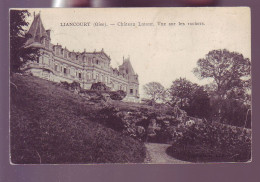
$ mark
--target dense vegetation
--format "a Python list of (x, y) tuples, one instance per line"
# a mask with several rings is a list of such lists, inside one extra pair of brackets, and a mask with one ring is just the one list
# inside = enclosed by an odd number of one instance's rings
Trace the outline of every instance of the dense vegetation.
[(96, 120), (94, 121), (89, 120), (90, 115), (99, 109), (102, 105), (87, 101), (82, 97), (54, 83), (30, 76), (15, 75), (10, 79), (14, 84), (11, 85), (11, 120), (10, 124), (11, 134), (11, 162), (18, 164), (51, 163), (118, 163), (131, 162), (135, 163), (144, 161), (145, 155), (145, 151), (143, 143), (110, 128), (106, 127)]
[(172, 147), (168, 149), (168, 154), (174, 157), (179, 159), (184, 160), (195, 162), (245, 162), (251, 160), (251, 136), (252, 134), (250, 129), (241, 128), (233, 126), (222, 124), (215, 122), (210, 123), (208, 122), (197, 122), (187, 121), (186, 123), (182, 123), (175, 127), (170, 128), (173, 139), (173, 143)]
[(159, 82), (151, 82), (144, 85), (144, 90), (149, 99), (152, 103), (156, 101), (163, 103), (167, 103), (173, 106), (177, 106), (181, 109), (187, 112), (189, 116), (197, 117), (202, 119), (206, 119), (210, 121), (214, 121), (225, 124), (241, 127), (251, 128), (251, 63), (249, 59), (244, 57), (242, 54), (235, 52), (231, 52), (225, 49), (221, 49), (217, 50), (213, 50), (197, 61), (197, 66), (192, 72), (200, 79), (206, 79), (211, 82), (208, 84), (201, 86), (188, 80), (185, 78), (174, 79), (170, 88), (164, 88)]
[[(155, 104), (151, 106), (139, 103), (128, 103), (116, 100), (109, 99), (105, 99), (107, 93), (103, 91), (80, 91), (76, 92), (69, 88), (77, 84), (70, 85), (55, 83), (30, 76), (24, 76), (15, 74), (11, 80), (16, 84), (11, 86), (11, 158), (13, 163), (102, 163), (143, 162), (145, 155), (145, 150), (143, 142), (171, 143), (172, 147), (168, 149), (168, 154), (178, 159), (196, 162), (223, 161), (247, 161), (251, 159), (251, 130), (189, 117), (185, 111), (181, 110), (176, 106), (174, 107), (164, 104)], [(155, 120), (155, 128), (151, 129), (151, 122)]]
[(31, 15), (30, 14), (27, 10), (10, 10), (10, 72), (20, 72), (21, 67), (29, 60), (37, 60), (37, 58), (40, 54), (39, 48), (35, 47), (26, 47), (25, 45), (27, 41), (28, 35), (26, 35), (26, 27), (30, 24), (27, 22), (27, 18)]

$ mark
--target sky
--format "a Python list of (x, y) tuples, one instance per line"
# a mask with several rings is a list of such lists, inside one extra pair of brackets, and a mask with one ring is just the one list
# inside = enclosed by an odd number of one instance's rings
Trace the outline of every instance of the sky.
[[(88, 52), (104, 50), (111, 58), (111, 67), (118, 67), (123, 61), (123, 57), (129, 57), (135, 72), (139, 75), (140, 91), (141, 96), (144, 96), (143, 85), (153, 81), (159, 82), (166, 88), (170, 87), (174, 80), (182, 77), (201, 85), (208, 83), (213, 80), (200, 80), (194, 75), (192, 71), (196, 66), (198, 59), (203, 58), (210, 51), (216, 49), (226, 49), (241, 53), (247, 58), (251, 59), (250, 10), (247, 8), (148, 8), (121, 8), (113, 9), (109, 8), (103, 9), (86, 9), (82, 8), (78, 9), (30, 9), (32, 16), (28, 20), (30, 23), (33, 19), (33, 12), (40, 13), (44, 27), (51, 30), (51, 42), (54, 44), (60, 44), (72, 51), (84, 51), (84, 48)], [(61, 26), (61, 23), (70, 23), (72, 22), (90, 22), (92, 26)], [(147, 23), (153, 23), (153, 26), (137, 26), (138, 22)], [(93, 26), (94, 22), (107, 23), (107, 27), (101, 26)], [(122, 23), (135, 23), (136, 26), (117, 26)], [(195, 22), (199, 23), (204, 25), (187, 25)], [(166, 23), (166, 26), (159, 26), (158, 22)], [(168, 26), (170, 22), (176, 24), (173, 26)], [(185, 25), (179, 25), (179, 23), (185, 23)]]

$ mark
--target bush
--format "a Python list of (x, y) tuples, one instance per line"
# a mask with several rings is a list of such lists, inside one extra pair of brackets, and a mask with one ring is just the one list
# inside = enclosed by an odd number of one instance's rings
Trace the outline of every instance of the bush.
[[(212, 122), (213, 123), (205, 122), (192, 122), (188, 121), (180, 124), (176, 127), (171, 127), (171, 131), (173, 140), (172, 155), (179, 155), (188, 157), (190, 161), (195, 159), (199, 161), (211, 160), (220, 161), (247, 161), (251, 159), (251, 130), (223, 124)], [(211, 156), (214, 159), (210, 159)]]
[(65, 81), (63, 83), (61, 80), (60, 84), (66, 89), (71, 90), (80, 90), (80, 83), (79, 83), (75, 81), (71, 82), (73, 83), (69, 83)]
[(105, 84), (101, 82), (96, 82), (98, 83), (93, 83), (91, 87), (91, 90), (102, 91), (108, 91), (111, 89), (105, 85)]
[(80, 83), (75, 81), (73, 81), (70, 85), (71, 88), (74, 89), (80, 90)]
[(123, 100), (126, 96), (126, 92), (122, 91), (123, 90), (120, 90), (116, 91), (110, 92), (110, 98), (113, 100)]

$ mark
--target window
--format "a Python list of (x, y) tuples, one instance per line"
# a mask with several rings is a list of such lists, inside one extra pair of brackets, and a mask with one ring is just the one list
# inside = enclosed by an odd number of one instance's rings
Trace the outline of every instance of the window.
[(133, 89), (130, 89), (130, 94), (133, 94)]
[(96, 64), (99, 64), (99, 62), (100, 61), (96, 60)]
[(78, 77), (81, 78), (81, 73), (80, 74), (79, 72)]
[(67, 73), (67, 69), (65, 67), (63, 71), (65, 75)]
[(38, 64), (39, 62), (39, 58), (38, 56), (36, 61), (37, 61)]
[(136, 90), (136, 95), (138, 95), (138, 90)]
[(71, 68), (71, 75), (73, 75), (74, 77), (75, 73), (75, 69), (73, 68)]
[(92, 79), (90, 77), (90, 73), (87, 73), (86, 77), (87, 75), (86, 79), (88, 80)]

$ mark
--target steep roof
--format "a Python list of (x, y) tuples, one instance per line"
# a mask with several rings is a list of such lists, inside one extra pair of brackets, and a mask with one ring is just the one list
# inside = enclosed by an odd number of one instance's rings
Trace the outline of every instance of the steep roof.
[(29, 34), (30, 34), (32, 38), (39, 37), (39, 38), (43, 37), (47, 37), (48, 36), (44, 27), (41, 19), (40, 14), (37, 14), (34, 18), (34, 19), (28, 32), (26, 33)]
[(135, 73), (130, 61), (129, 57), (128, 59), (124, 59), (123, 62), (123, 64), (119, 66), (120, 71), (121, 70), (125, 70), (127, 74), (131, 75), (135, 75)]

